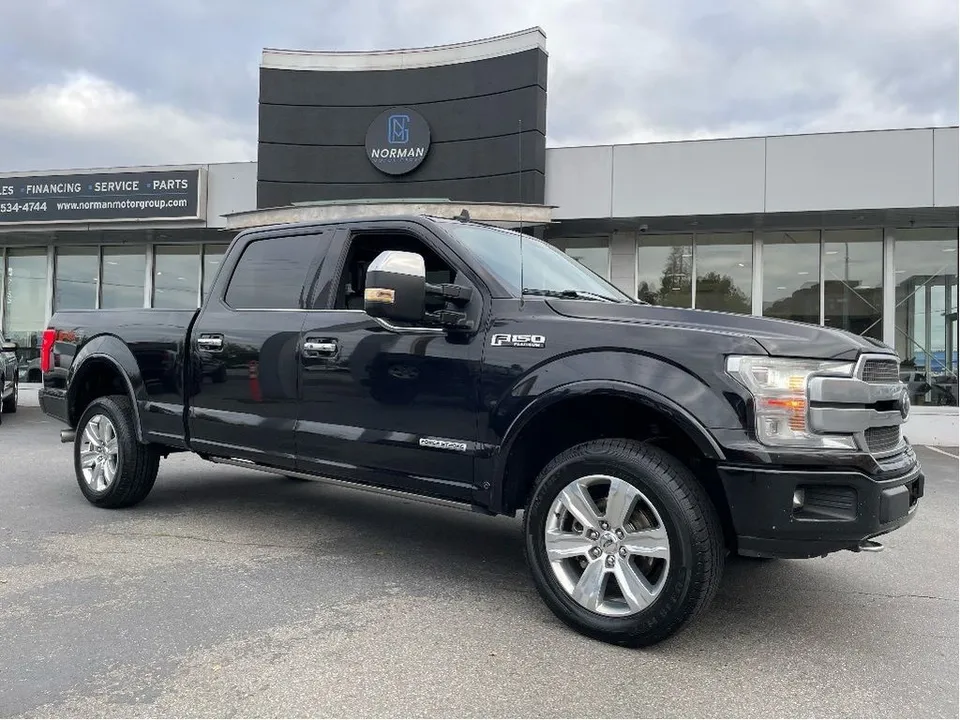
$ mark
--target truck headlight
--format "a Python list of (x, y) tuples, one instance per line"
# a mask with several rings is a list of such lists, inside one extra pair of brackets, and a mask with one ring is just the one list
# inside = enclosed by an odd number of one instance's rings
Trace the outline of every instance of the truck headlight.
[(758, 356), (732, 356), (727, 358), (726, 371), (748, 389), (755, 400), (756, 430), (758, 440), (765, 445), (829, 449), (857, 449), (853, 436), (817, 434), (809, 428), (808, 382), (813, 375), (852, 376), (854, 364), (846, 362), (807, 360)]

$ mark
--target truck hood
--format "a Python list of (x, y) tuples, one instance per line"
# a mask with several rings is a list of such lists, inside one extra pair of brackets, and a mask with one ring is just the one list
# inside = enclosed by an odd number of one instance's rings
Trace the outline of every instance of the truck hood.
[(844, 331), (802, 323), (752, 316), (701, 310), (694, 310), (648, 305), (560, 299), (549, 298), (546, 303), (557, 313), (567, 317), (613, 323), (641, 324), (672, 327), (689, 332), (725, 333), (734, 336), (751, 337), (771, 355), (820, 359), (853, 360), (862, 352), (895, 353), (892, 349), (878, 341)]

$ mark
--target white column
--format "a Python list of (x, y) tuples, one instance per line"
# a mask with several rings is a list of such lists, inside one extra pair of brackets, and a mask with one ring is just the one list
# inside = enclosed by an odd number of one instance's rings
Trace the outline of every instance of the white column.
[(754, 230), (753, 235), (752, 270), (752, 315), (759, 316), (763, 314), (763, 290), (762, 245), (761, 232)]
[(46, 290), (45, 317), (45, 326), (49, 321), (53, 314), (55, 278), (55, 248), (52, 244), (47, 247), (47, 267)]
[(5, 327), (6, 295), (7, 291), (6, 286), (7, 280), (6, 257), (6, 248), (0, 248), (0, 335), (2, 335)]
[(151, 307), (154, 283), (155, 255), (155, 246), (152, 242), (147, 244), (146, 249), (146, 262), (143, 307), (147, 308)]
[(618, 231), (613, 233), (610, 239), (610, 279), (613, 284), (631, 297), (636, 297), (637, 291), (636, 273), (637, 269), (637, 233), (633, 231)]
[(882, 290), (882, 332), (883, 342), (892, 348), (896, 348), (896, 330), (895, 326), (896, 318), (895, 308), (896, 304), (896, 278), (894, 262), (895, 240), (892, 228), (885, 228), (883, 241)]

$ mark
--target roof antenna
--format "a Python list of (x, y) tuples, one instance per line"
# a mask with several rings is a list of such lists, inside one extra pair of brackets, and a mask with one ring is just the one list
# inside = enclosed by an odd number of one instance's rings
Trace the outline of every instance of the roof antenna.
[(523, 195), (522, 172), (522, 119), (518, 119), (518, 198), (519, 202), (518, 209), (519, 231), (520, 237), (518, 238), (520, 244), (519, 253), (520, 275), (520, 308), (523, 309), (524, 298), (523, 246), (524, 248), (523, 231)]

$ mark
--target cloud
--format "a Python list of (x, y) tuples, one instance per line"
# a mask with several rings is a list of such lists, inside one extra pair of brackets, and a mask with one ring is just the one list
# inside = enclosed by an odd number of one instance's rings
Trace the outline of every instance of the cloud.
[(169, 104), (148, 102), (134, 93), (108, 81), (83, 72), (67, 74), (63, 82), (43, 85), (18, 94), (0, 97), (0, 137), (17, 138), (19, 155), (30, 165), (12, 169), (29, 170), (102, 165), (105, 158), (115, 158), (127, 165), (150, 164), (179, 164), (255, 159), (255, 128), (221, 117), (190, 112)]
[[(758, 2), (683, 0), (403, 0), (285, 0), (271, 4), (254, 0), (104, 0), (3, 0), (4, 19), (0, 26), (0, 106), (12, 110), (19, 120), (0, 119), (0, 169), (197, 161), (250, 158), (256, 141), (259, 54), (262, 48), (370, 50), (460, 42), (540, 25), (548, 36), (548, 143), (558, 145), (958, 124), (958, 7), (955, 0), (765, 0)], [(78, 112), (112, 131), (79, 127), (69, 119)]]

